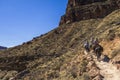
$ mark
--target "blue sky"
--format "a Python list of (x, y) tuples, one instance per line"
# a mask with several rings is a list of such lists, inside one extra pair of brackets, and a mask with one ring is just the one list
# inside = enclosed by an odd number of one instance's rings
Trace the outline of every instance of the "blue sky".
[(31, 40), (32, 38), (48, 32), (49, 31), (57, 27), (58, 27), (59, 21), (60, 21), (60, 17), (65, 13), (67, 2), (67, 0), (0, 0), (0, 46), (4, 46), (11, 47), (22, 44), (24, 42)]

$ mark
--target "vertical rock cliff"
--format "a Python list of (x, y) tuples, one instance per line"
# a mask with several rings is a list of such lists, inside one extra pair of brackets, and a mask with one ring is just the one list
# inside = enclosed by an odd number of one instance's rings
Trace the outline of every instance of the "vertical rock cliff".
[(92, 19), (101, 18), (102, 18), (109, 14), (113, 11), (119, 8), (120, 8), (120, 0), (68, 0), (68, 3), (65, 15), (62, 16), (60, 21), (60, 25), (62, 24), (71, 23), (77, 21), (90, 19), (94, 18)]

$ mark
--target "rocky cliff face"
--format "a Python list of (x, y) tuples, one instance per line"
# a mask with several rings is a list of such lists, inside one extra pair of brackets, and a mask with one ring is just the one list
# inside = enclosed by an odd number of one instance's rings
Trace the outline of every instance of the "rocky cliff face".
[(120, 8), (120, 0), (69, 0), (68, 3), (65, 15), (62, 16), (60, 21), (60, 25), (62, 24), (71, 23), (77, 21), (91, 19), (102, 18), (109, 14), (113, 11)]

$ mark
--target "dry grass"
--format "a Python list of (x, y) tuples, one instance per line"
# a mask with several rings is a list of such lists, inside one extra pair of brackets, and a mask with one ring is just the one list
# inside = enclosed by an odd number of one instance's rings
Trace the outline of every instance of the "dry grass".
[[(4, 64), (7, 65), (11, 63), (21, 63), (24, 61), (24, 64), (20, 67), (24, 66), (31, 72), (26, 75), (22, 76), (21, 75), (22, 80), (30, 80), (28, 79), (35, 80), (85, 80), (90, 78), (88, 74), (86, 72), (86, 66), (88, 63), (88, 62), (83, 56), (83, 50), (82, 46), (84, 41), (86, 40), (90, 40), (91, 37), (97, 37), (105, 40), (100, 43), (104, 48), (104, 52), (103, 53), (113, 57), (119, 54), (119, 50), (116, 49), (120, 48), (120, 38), (118, 37), (120, 33), (120, 25), (116, 24), (120, 19), (120, 16), (117, 14), (120, 14), (120, 10), (117, 10), (102, 20), (103, 19), (96, 19), (84, 20), (79, 22), (71, 23), (73, 24), (62, 25), (59, 27), (51, 31), (50, 32), (39, 37), (37, 37), (28, 42), (24, 43), (23, 44), (9, 49), (4, 51), (0, 52), (0, 64)], [(19, 58), (15, 58), (15, 57), (19, 57), (20, 56), (24, 57), (23, 61)], [(14, 67), (18, 64), (14, 64), (11, 70), (15, 70), (15, 68)], [(3, 60), (4, 57), (7, 60)], [(25, 70), (21, 68), (21, 71)], [(6, 69), (6, 66), (4, 66), (5, 68), (3, 69)], [(8, 59), (10, 59), (10, 61), (9, 61)]]

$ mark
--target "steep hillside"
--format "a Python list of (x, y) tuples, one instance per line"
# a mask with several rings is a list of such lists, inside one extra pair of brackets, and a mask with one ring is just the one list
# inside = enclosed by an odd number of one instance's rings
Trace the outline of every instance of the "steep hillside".
[(30, 41), (23, 44), (0, 52), (0, 79), (4, 80), (8, 80), (11, 78), (16, 78), (15, 80), (66, 80), (91, 80), (97, 77), (98, 73), (93, 74), (94, 72), (92, 71), (99, 72), (99, 68), (98, 70), (96, 63), (94, 66), (89, 66), (89, 63), (92, 63), (90, 59), (87, 59), (84, 55), (84, 50), (82, 46), (84, 41), (88, 40), (92, 37), (96, 37), (100, 39), (100, 44), (103, 46), (104, 50), (103, 54), (105, 54), (109, 56), (114, 62), (119, 61), (120, 61), (120, 33), (120, 10), (116, 10), (109, 15), (102, 19), (94, 19), (84, 20), (77, 22), (69, 24), (66, 24), (62, 25), (46, 34), (36, 37)]
[[(0, 69), (4, 71), (5, 70), (12, 71), (14, 70), (20, 72), (26, 70), (26, 69), (29, 70), (30, 74), (32, 74), (33, 78), (38, 78), (35, 80), (38, 80), (44, 78), (51, 78), (55, 77), (51, 75), (55, 74), (53, 73), (59, 74), (60, 66), (67, 62), (69, 62), (75, 54), (79, 53), (82, 45), (81, 45), (83, 41), (88, 34), (87, 35), (86, 31), (92, 32), (89, 30), (94, 30), (95, 28), (101, 20), (97, 19), (99, 20), (89, 20), (80, 22), (67, 25), (63, 25), (52, 31), (40, 37), (34, 38), (33, 40), (23, 44), (24, 45), (17, 46), (13, 48), (9, 49), (5, 51), (2, 52), (0, 56)], [(42, 75), (43, 76), (35, 77), (38, 75)], [(92, 36), (92, 33), (91, 34)]]

